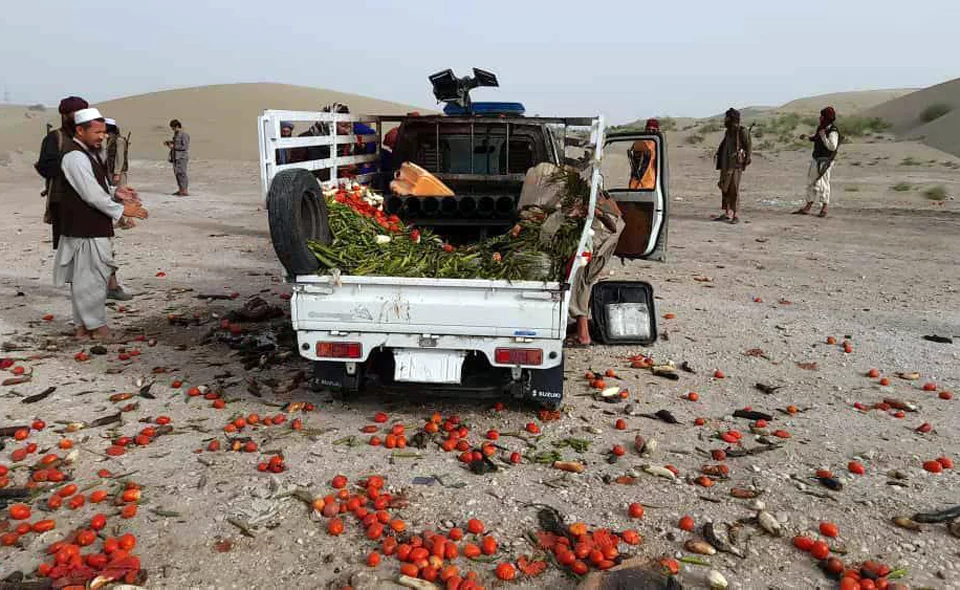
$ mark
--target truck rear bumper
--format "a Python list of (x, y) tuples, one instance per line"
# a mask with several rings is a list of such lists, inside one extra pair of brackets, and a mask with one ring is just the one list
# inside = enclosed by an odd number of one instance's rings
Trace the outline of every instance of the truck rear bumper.
[[(537, 365), (521, 365), (525, 368), (536, 369), (550, 369), (562, 363), (562, 339), (547, 339), (492, 337), (473, 337), (458, 335), (433, 335), (369, 332), (342, 332), (299, 330), (297, 334), (300, 354), (307, 359), (318, 361), (353, 363), (364, 363), (376, 349), (401, 349), (405, 351), (452, 351), (475, 352), (483, 354), (491, 366), (505, 368), (521, 366), (496, 362), (496, 348), (532, 349), (542, 351), (542, 362)], [(318, 355), (318, 343), (333, 343), (345, 345), (359, 344), (359, 356), (337, 358)], [(348, 347), (342, 346), (336, 349), (345, 351)], [(349, 347), (354, 352), (355, 347)]]

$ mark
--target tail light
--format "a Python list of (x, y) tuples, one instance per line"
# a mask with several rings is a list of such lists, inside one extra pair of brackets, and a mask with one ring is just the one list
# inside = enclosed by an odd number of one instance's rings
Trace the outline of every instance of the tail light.
[(316, 347), (316, 356), (323, 358), (340, 358), (359, 359), (362, 355), (362, 346), (360, 343), (340, 342), (317, 342)]
[(495, 362), (498, 364), (535, 366), (542, 364), (543, 356), (543, 351), (539, 349), (513, 348), (497, 348), (495, 351)]

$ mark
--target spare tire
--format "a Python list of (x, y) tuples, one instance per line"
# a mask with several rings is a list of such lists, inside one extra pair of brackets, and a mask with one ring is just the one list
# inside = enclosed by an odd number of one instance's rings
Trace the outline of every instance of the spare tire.
[(279, 172), (273, 179), (267, 195), (267, 207), (271, 239), (277, 256), (289, 275), (313, 274), (319, 269), (319, 262), (308, 246), (308, 240), (314, 240), (329, 244), (333, 241), (328, 222), (328, 211), (318, 181), (310, 171), (303, 169), (291, 169)]

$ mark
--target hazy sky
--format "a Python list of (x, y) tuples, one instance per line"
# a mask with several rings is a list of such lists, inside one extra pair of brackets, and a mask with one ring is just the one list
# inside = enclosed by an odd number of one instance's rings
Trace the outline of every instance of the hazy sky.
[(79, 94), (93, 101), (156, 90), (215, 83), (271, 81), (328, 88), (423, 106), (433, 106), (427, 75), (450, 66), (462, 76), (474, 65), (497, 72), (502, 89), (475, 93), (480, 98), (523, 101), (531, 114), (581, 115), (602, 112), (616, 122), (656, 114), (704, 116), (720, 112), (730, 105), (778, 104), (803, 96), (844, 90), (924, 86), (960, 76), (960, 0), (835, 0), (831, 2), (678, 0), (642, 1), (416, 0), (393, 2), (362, 0), (215, 1), (211, 0), (10, 0), (4, 3), (0, 33), (1, 79), (11, 102), (55, 104), (65, 94)]

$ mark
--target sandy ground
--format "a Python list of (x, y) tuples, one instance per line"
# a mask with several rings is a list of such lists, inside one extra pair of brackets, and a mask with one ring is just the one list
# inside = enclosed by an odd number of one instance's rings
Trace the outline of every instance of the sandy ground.
[[(960, 176), (946, 165), (897, 166), (907, 154), (921, 161), (957, 161), (918, 145), (889, 143), (853, 145), (835, 174), (835, 206), (827, 220), (787, 215), (800, 199), (807, 155), (759, 156), (743, 182), (745, 224), (734, 226), (707, 221), (716, 211), (715, 176), (704, 148), (680, 147), (672, 149), (673, 209), (669, 263), (615, 263), (614, 276), (649, 279), (656, 291), (664, 337), (647, 351), (605, 347), (570, 352), (566, 404), (562, 420), (541, 423), (533, 409), (508, 403), (499, 413), (486, 401), (362, 397), (347, 404), (283, 384), (308, 365), (296, 359), (275, 368), (247, 370), (223, 343), (199, 344), (217, 318), (256, 294), (280, 306), (289, 287), (281, 283), (260, 203), (255, 165), (192, 161), (190, 198), (172, 197), (173, 175), (165, 163), (134, 160), (131, 177), (151, 211), (151, 218), (116, 241), (121, 278), (137, 298), (108, 312), (118, 330), (158, 341), (155, 346), (131, 341), (143, 354), (120, 362), (118, 345), (84, 363), (73, 359), (82, 348), (65, 337), (71, 310), (67, 292), (51, 286), (52, 251), (29, 155), (8, 156), (0, 173), (6, 215), (0, 218), (0, 338), (21, 348), (3, 355), (40, 358), (20, 362), (34, 377), (28, 384), (0, 387), (0, 426), (42, 418), (51, 426), (30, 436), (43, 454), (60, 440), (56, 422), (90, 421), (136, 400), (119, 428), (91, 428), (67, 435), (81, 451), (70, 474), (82, 488), (113, 489), (95, 475), (100, 468), (127, 474), (144, 488), (138, 516), (121, 521), (113, 508), (59, 509), (55, 531), (21, 537), (20, 547), (0, 547), (0, 576), (36, 569), (45, 547), (87, 521), (97, 509), (110, 515), (109, 524), (135, 533), (149, 588), (328, 588), (352, 584), (365, 589), (397, 576), (397, 561), (388, 559), (372, 571), (362, 563), (374, 545), (351, 518), (342, 537), (330, 537), (298, 499), (268, 500), (270, 477), (254, 469), (261, 453), (198, 452), (213, 437), (225, 442), (221, 427), (238, 414), (279, 412), (276, 403), (313, 401), (318, 411), (301, 414), (305, 431), (263, 427), (251, 435), (264, 452), (282, 450), (289, 469), (276, 479), (327, 494), (337, 473), (353, 481), (378, 473), (410, 503), (394, 512), (412, 531), (437, 530), (480, 517), (501, 543), (497, 562), (535, 553), (522, 534), (537, 527), (532, 501), (553, 505), (570, 521), (619, 530), (634, 526), (646, 540), (631, 552), (644, 556), (681, 555), (683, 541), (697, 536), (677, 529), (679, 516), (730, 522), (753, 516), (747, 502), (728, 495), (733, 486), (765, 490), (759, 499), (783, 522), (784, 538), (769, 537), (747, 523), (744, 560), (724, 553), (705, 558), (737, 588), (833, 588), (811, 558), (792, 547), (790, 537), (829, 519), (841, 528), (835, 545), (851, 563), (874, 558), (906, 569), (909, 587), (960, 588), (959, 544), (942, 525), (927, 525), (920, 534), (894, 527), (889, 517), (955, 505), (960, 494), (958, 471), (926, 474), (920, 463), (945, 455), (960, 459), (960, 403), (920, 389), (928, 381), (942, 390), (960, 390), (960, 345), (927, 342), (924, 334), (960, 337), (960, 293), (956, 285), (960, 222), (957, 200), (935, 206), (918, 191), (896, 192), (889, 188), (907, 175), (919, 186), (942, 184), (957, 195)], [(480, 477), (463, 470), (455, 455), (430, 446), (414, 458), (394, 457), (384, 448), (332, 444), (358, 432), (379, 410), (414, 432), (434, 411), (461, 416), (476, 443), (489, 428), (518, 433), (531, 420), (543, 428), (539, 451), (568, 436), (593, 441), (583, 455), (564, 448), (563, 456), (587, 463), (585, 474), (569, 475), (529, 462)], [(791, 433), (779, 450), (727, 461), (731, 478), (709, 489), (687, 483), (709, 459), (697, 451), (724, 447), (712, 434), (732, 427), (747, 433), (749, 422), (730, 415), (746, 405), (774, 415), (771, 427)], [(672, 411), (682, 423), (675, 426), (625, 413), (625, 406), (594, 401), (582, 376), (586, 369), (616, 369), (638, 412)], [(158, 414), (171, 417), (175, 432), (115, 459), (103, 454), (112, 435), (132, 435)], [(673, 383), (630, 368), (624, 357), (640, 352), (695, 368)], [(603, 477), (622, 475), (646, 463), (676, 465), (682, 477), (675, 483), (640, 472), (634, 485), (604, 484)], [(245, 536), (226, 519), (251, 506), (278, 511), (253, 539)], [(854, 402), (872, 405), (888, 396), (916, 402), (920, 410), (899, 419), (883, 411), (856, 411)], [(184, 394), (189, 386), (220, 384), (229, 403), (222, 411)], [(539, 579), (517, 582), (516, 587), (573, 588), (577, 582), (551, 566)], [(155, 379), (153, 397), (110, 403), (108, 395), (136, 391), (137, 378)], [(818, 467), (833, 469), (845, 488), (830, 493), (809, 478)], [(478, 573), (487, 587), (499, 587), (492, 563), (470, 563), (462, 557), (455, 563)], [(629, 450), (636, 434), (660, 441), (654, 456), (643, 459)], [(706, 567), (683, 565), (686, 587), (705, 587)], [(204, 326), (182, 327), (167, 323), (168, 314), (198, 314)], [(412, 479), (436, 474), (466, 486), (415, 485)], [(625, 508), (632, 501), (648, 505), (643, 520), (630, 520)], [(206, 303), (196, 293), (235, 293), (238, 299)], [(893, 379), (887, 388), (864, 376), (872, 366)], [(824, 343), (830, 335), (853, 342), (852, 354)], [(7, 438), (0, 464), (13, 467), (9, 453), (23, 444)], [(56, 386), (54, 394), (33, 405), (19, 399)], [(605, 460), (614, 443), (630, 451), (614, 465)], [(850, 475), (845, 465), (856, 457), (866, 466), (865, 476)], [(770, 396), (753, 388), (758, 381), (783, 387)], [(503, 436), (499, 444), (522, 452), (523, 441)], [(896, 371), (919, 371), (918, 381), (898, 380)], [(807, 410), (791, 416), (777, 410), (790, 405)], [(913, 432), (924, 421), (935, 427), (928, 435)], [(897, 486), (888, 474), (895, 469), (907, 478)], [(23, 485), (24, 470), (13, 470), (13, 484)], [(680, 399), (689, 391), (700, 392), (698, 403)], [(259, 384), (262, 398), (250, 394), (250, 378)], [(617, 416), (627, 420), (627, 431), (613, 429)], [(767, 358), (743, 354), (760, 348)], [(816, 362), (816, 371), (796, 365)]]

